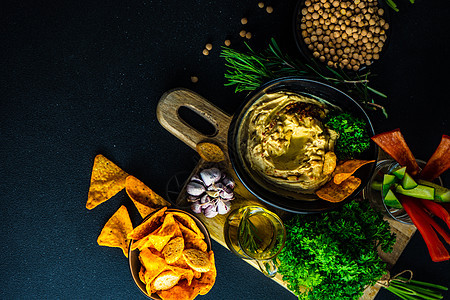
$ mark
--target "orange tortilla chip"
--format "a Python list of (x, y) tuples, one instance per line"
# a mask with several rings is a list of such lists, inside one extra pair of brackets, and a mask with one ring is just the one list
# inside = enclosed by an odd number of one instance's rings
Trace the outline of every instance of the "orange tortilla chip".
[(122, 248), (124, 255), (128, 258), (128, 251), (129, 245), (127, 237), (128, 233), (132, 231), (133, 229), (132, 223), (127, 210), (125, 206), (122, 205), (107, 222), (101, 232), (97, 239), (97, 243), (101, 246), (116, 247)]
[(86, 208), (90, 210), (102, 203), (110, 199), (125, 187), (125, 184), (128, 174), (121, 169), (115, 164), (102, 155), (100, 154), (95, 157), (92, 171), (87, 203), (86, 204)]
[(189, 215), (179, 212), (169, 212), (169, 213), (174, 215), (175, 219), (180, 223), (186, 227), (192, 230), (202, 239), (204, 239), (205, 238), (203, 234), (199, 228), (196, 223)]
[(139, 212), (142, 217), (144, 218), (151, 213), (160, 208), (166, 206), (171, 206), (171, 204), (153, 191), (141, 181), (135, 177), (130, 175), (126, 179), (126, 183), (125, 187), (127, 193), (132, 200)]
[(178, 225), (175, 221), (174, 217), (170, 214), (166, 214), (163, 224), (160, 226), (158, 230), (152, 233), (148, 236), (149, 241), (151, 242), (154, 248), (160, 252), (170, 240), (173, 236), (177, 229)]
[(145, 269), (142, 265), (139, 272), (139, 278), (143, 283), (147, 283), (145, 281)]
[(128, 239), (140, 240), (141, 239), (145, 237), (159, 227), (162, 218), (167, 208), (163, 207), (138, 226), (131, 232), (127, 235)]
[(143, 238), (133, 242), (131, 246), (131, 250), (133, 250), (137, 249), (141, 250), (144, 248), (153, 247), (153, 245), (150, 240), (149, 242), (148, 236), (147, 236)]
[(192, 300), (198, 295), (201, 288), (197, 286), (192, 285), (194, 284), (188, 285), (188, 284), (187, 280), (180, 280), (180, 282), (176, 285), (170, 289), (166, 290), (157, 291), (157, 293), (161, 298), (163, 300)]
[(335, 181), (330, 181), (326, 184), (316, 191), (316, 195), (320, 198), (327, 201), (332, 202), (341, 202), (353, 193), (361, 183), (361, 179), (351, 176), (338, 185), (333, 182)]
[(149, 248), (144, 248), (139, 254), (139, 259), (142, 265), (145, 269), (144, 276), (144, 283), (150, 283), (162, 272), (169, 269), (169, 266), (161, 255), (157, 252), (153, 251)]
[(354, 174), (358, 169), (364, 165), (375, 162), (375, 160), (359, 160), (355, 159), (353, 160), (349, 160), (337, 166), (334, 173), (335, 175), (333, 179), (334, 183), (339, 185), (340, 184), (345, 180)]
[(215, 265), (215, 260), (213, 251), (212, 250), (208, 253), (209, 255), (209, 259), (211, 264), (211, 268), (208, 272), (202, 273), (201, 277), (198, 280), (198, 284), (201, 288), (199, 292), (200, 295), (204, 295), (208, 293), (214, 285), (217, 274), (216, 268)]
[(197, 249), (202, 251), (206, 251), (207, 249), (207, 245), (204, 239), (204, 235), (202, 234), (201, 236), (197, 234), (197, 233), (183, 225), (183, 224), (178, 222), (179, 229), (180, 229), (184, 238), (184, 242), (185, 246), (186, 249), (190, 248)]

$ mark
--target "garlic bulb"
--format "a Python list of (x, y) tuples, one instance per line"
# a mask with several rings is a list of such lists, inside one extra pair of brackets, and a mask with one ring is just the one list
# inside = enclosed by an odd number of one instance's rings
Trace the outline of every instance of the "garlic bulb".
[(235, 186), (235, 181), (217, 168), (213, 167), (214, 168), (203, 169), (199, 174), (193, 175), (186, 187), (186, 191), (188, 195), (187, 200), (192, 203), (191, 206), (191, 210), (195, 213), (203, 213), (206, 217), (211, 218), (215, 217), (218, 214), (225, 214), (229, 212), (231, 207), (231, 202), (234, 198), (234, 194), (233, 190)]

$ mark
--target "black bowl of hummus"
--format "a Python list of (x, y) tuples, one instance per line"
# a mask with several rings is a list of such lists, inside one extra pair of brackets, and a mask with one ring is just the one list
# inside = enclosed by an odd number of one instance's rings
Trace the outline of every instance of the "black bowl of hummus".
[[(354, 175), (361, 179), (361, 184), (352, 194), (343, 201), (336, 203), (320, 199), (314, 192), (330, 180), (338, 159), (334, 151), (336, 141), (339, 137), (338, 133), (326, 127), (322, 122), (328, 113), (338, 111), (349, 113), (365, 122), (368, 136), (374, 136), (374, 130), (368, 116), (359, 104), (343, 92), (333, 87), (316, 81), (295, 77), (275, 79), (263, 85), (248, 96), (245, 102), (232, 119), (228, 133), (228, 152), (233, 167), (238, 177), (245, 187), (260, 200), (279, 209), (295, 213), (319, 213), (337, 209), (360, 193), (372, 176), (375, 164), (370, 164), (359, 169)], [(370, 141), (370, 146), (356, 159), (377, 160), (378, 148)]]

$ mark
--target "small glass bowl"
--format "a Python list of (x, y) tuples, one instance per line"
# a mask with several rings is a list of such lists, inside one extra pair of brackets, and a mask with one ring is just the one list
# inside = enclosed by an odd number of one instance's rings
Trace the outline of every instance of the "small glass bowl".
[[(400, 166), (395, 160), (389, 159), (385, 159), (387, 160), (382, 160), (377, 163), (374, 173), (368, 184), (363, 191), (364, 198), (369, 199), (372, 207), (373, 208), (389, 218), (407, 225), (413, 225), (413, 223), (408, 215), (404, 209), (399, 209), (387, 206), (383, 200), (382, 192), (379, 190), (373, 188), (372, 185), (374, 182), (378, 182), (382, 183), (384, 174), (389, 174)], [(422, 160), (416, 159), (417, 163), (421, 169), (425, 166), (426, 162)], [(435, 180), (436, 184), (442, 185), (442, 180), (440, 177)]]

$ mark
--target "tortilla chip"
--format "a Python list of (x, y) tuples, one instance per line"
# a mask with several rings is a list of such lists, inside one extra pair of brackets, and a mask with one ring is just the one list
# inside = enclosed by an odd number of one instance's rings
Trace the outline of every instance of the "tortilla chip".
[(126, 183), (125, 187), (128, 195), (132, 200), (139, 212), (142, 217), (144, 218), (151, 213), (162, 207), (166, 206), (170, 206), (172, 205), (148, 187), (145, 184), (135, 177), (130, 175), (126, 179)]
[(139, 278), (143, 283), (147, 283), (145, 281), (145, 269), (142, 265), (139, 272)]
[(332, 202), (341, 202), (353, 193), (361, 183), (361, 179), (360, 179), (351, 175), (348, 179), (344, 180), (341, 184), (337, 185), (331, 180), (326, 184), (316, 191), (316, 195), (320, 198), (327, 201)]
[(218, 146), (212, 143), (206, 142), (201, 142), (196, 145), (196, 150), (202, 159), (209, 162), (219, 162), (225, 160), (225, 155), (221, 148)]
[(204, 239), (204, 235), (202, 234), (201, 236), (197, 234), (197, 233), (178, 222), (178, 225), (183, 235), (184, 239), (185, 248), (190, 248), (197, 249), (202, 251), (206, 251), (208, 246), (207, 245)]
[(194, 220), (188, 215), (184, 213), (178, 212), (170, 212), (170, 214), (173, 214), (176, 220), (182, 224), (186, 227), (192, 230), (202, 239), (204, 239), (205, 238), (202, 232), (199, 228)]
[(150, 247), (154, 247), (153, 246), (149, 240), (147, 235), (146, 237), (143, 238), (133, 242), (131, 246), (131, 250), (133, 251), (136, 249), (142, 250), (142, 249)]
[(176, 231), (176, 229), (178, 225), (175, 221), (174, 217), (170, 214), (166, 214), (163, 224), (159, 227), (159, 229), (152, 233), (148, 236), (149, 241), (151, 242), (154, 248), (160, 252), (170, 240), (173, 236)]
[(139, 254), (139, 259), (142, 265), (145, 269), (144, 277), (145, 283), (150, 283), (162, 272), (169, 269), (169, 266), (161, 255), (149, 248), (144, 248)]
[(173, 266), (179, 267), (181, 268), (188, 269), (190, 268), (187, 264), (183, 257), (181, 255), (180, 258), (171, 264)]
[(124, 255), (128, 257), (129, 240), (127, 238), (128, 233), (132, 231), (133, 227), (126, 207), (122, 205), (107, 222), (98, 237), (97, 242), (100, 246), (117, 247), (122, 248)]
[(102, 203), (110, 199), (125, 187), (125, 182), (128, 174), (121, 169), (115, 164), (102, 155), (100, 154), (95, 157), (92, 171), (87, 203), (86, 204), (86, 208), (90, 210)]
[(323, 175), (326, 175), (332, 174), (336, 167), (337, 157), (335, 153), (331, 151), (328, 151), (324, 156)]
[(189, 268), (183, 268), (171, 265), (168, 267), (175, 273), (181, 276), (181, 279), (185, 279), (188, 281), (188, 285), (190, 285), (194, 277), (194, 270), (193, 270)]
[(183, 237), (176, 237), (172, 239), (165, 245), (165, 246), (162, 251), (162, 253), (165, 259), (168, 264), (171, 264), (177, 261), (182, 255), (182, 253), (184, 249), (184, 241)]
[(375, 160), (364, 160), (352, 159), (354, 160), (349, 160), (337, 166), (335, 170), (335, 175), (333, 179), (334, 183), (339, 185), (340, 184), (345, 180), (354, 174), (358, 169), (364, 165), (375, 162)]
[(158, 211), (157, 211), (151, 216), (146, 220), (138, 226), (131, 232), (128, 234), (127, 238), (129, 239), (140, 240), (140, 239), (145, 237), (156, 229), (158, 228), (161, 223), (161, 220), (167, 208), (165, 206)]
[(170, 289), (162, 291), (157, 291), (157, 293), (161, 298), (163, 300), (192, 300), (198, 295), (201, 288), (192, 284), (188, 286), (188, 282), (185, 280), (181, 280), (179, 283)]
[(198, 285), (202, 288), (199, 292), (200, 295), (204, 295), (208, 293), (214, 285), (217, 274), (216, 268), (215, 265), (215, 260), (213, 251), (212, 250), (207, 254), (209, 254), (209, 258), (211, 265), (211, 269), (207, 272), (201, 274), (201, 276), (198, 281)]
[(200, 250), (194, 249), (185, 249), (182, 253), (183, 256), (187, 264), (194, 270), (200, 272), (208, 272), (211, 268), (211, 264), (210, 262), (208, 253), (205, 252)]

